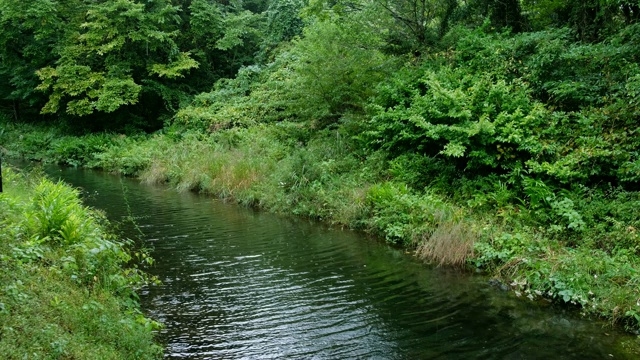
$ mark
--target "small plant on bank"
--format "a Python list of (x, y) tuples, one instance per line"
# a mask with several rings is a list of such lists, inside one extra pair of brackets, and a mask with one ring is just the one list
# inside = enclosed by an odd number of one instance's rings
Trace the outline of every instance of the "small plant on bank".
[(0, 340), (0, 353), (8, 359), (23, 358), (25, 354), (38, 358), (156, 359), (161, 356), (162, 348), (155, 343), (153, 332), (161, 324), (142, 316), (135, 291), (150, 279), (136, 267), (128, 267), (132, 257), (128, 250), (131, 244), (116, 237), (105, 230), (107, 224), (103, 215), (82, 205), (76, 190), (60, 182), (54, 183), (35, 173), (20, 174), (4, 166), (3, 175), (5, 193), (0, 194), (0, 221), (3, 231), (0, 236), (0, 325), (3, 331)]

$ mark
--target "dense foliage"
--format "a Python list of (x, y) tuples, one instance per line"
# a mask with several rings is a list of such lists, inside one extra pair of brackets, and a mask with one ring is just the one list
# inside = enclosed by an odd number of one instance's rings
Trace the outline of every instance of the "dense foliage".
[(53, 114), (70, 119), (89, 118), (90, 128), (102, 128), (110, 126), (116, 118), (120, 127), (132, 124), (139, 128), (158, 128), (158, 118), (171, 113), (191, 95), (210, 88), (211, 84), (221, 77), (233, 75), (241, 65), (248, 64), (262, 43), (258, 33), (264, 26), (264, 4), (238, 1), (219, 3), (202, 0), (170, 1), (166, 0), (140, 1), (129, 0), (107, 1), (71, 0), (67, 1), (29, 0), (19, 2), (8, 0), (0, 2), (0, 21), (2, 25), (0, 45), (0, 98), (5, 107), (10, 109), (16, 119), (32, 117), (35, 110), (44, 114)]
[(35, 173), (27, 174), (19, 173), (3, 168), (4, 192), (0, 194), (0, 224), (3, 230), (0, 236), (0, 352), (5, 359), (39, 358), (114, 359), (154, 359), (160, 357), (162, 350), (155, 342), (153, 332), (159, 325), (141, 314), (135, 292), (147, 279), (146, 275), (134, 267), (126, 268), (135, 255), (150, 261), (146, 254), (129, 251), (131, 243), (116, 238), (106, 230), (107, 224), (103, 215), (82, 205), (77, 191), (64, 184), (52, 182)]
[[(10, 153), (77, 166), (93, 166), (139, 176), (150, 182), (168, 182), (179, 188), (204, 191), (262, 208), (314, 217), (370, 231), (392, 242), (415, 248), (421, 254), (440, 263), (465, 264), (483, 269), (511, 284), (518, 294), (580, 304), (585, 312), (601, 315), (636, 329), (640, 326), (639, 286), (640, 229), (640, 137), (637, 130), (640, 113), (640, 5), (630, 0), (542, 1), (516, 0), (398, 0), (136, 1), (33, 0), (18, 2), (0, 0), (0, 84), (0, 102), (7, 111), (0, 139)], [(46, 130), (25, 123), (34, 119), (32, 108), (45, 113), (57, 125)], [(101, 131), (80, 138), (69, 136), (80, 124)], [(158, 129), (154, 135), (136, 133), (135, 129)]]

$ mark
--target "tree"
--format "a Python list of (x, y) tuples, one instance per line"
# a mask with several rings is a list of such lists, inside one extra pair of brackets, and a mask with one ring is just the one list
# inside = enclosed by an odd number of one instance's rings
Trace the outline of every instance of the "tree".
[(224, 4), (207, 0), (194, 0), (183, 10), (188, 14), (187, 27), (182, 30), (180, 36), (185, 42), (186, 46), (193, 48), (195, 56), (203, 66), (198, 74), (205, 87), (199, 90), (210, 90), (212, 84), (219, 79), (233, 77), (240, 67), (253, 63), (255, 55), (258, 51), (264, 35), (264, 17), (262, 4), (253, 2), (231, 1)]
[(300, 13), (304, 5), (304, 0), (276, 0), (271, 3), (267, 11), (267, 32), (265, 40), (268, 46), (274, 46), (284, 41), (290, 41), (296, 36), (301, 35), (304, 25)]
[(402, 41), (399, 39), (410, 39), (412, 43), (413, 51), (418, 52), (426, 46), (433, 43), (438, 37), (438, 24), (443, 11), (456, 2), (446, 1), (420, 0), (401, 0), (397, 1), (387, 0), (375, 0), (375, 4), (383, 9), (390, 14), (396, 23), (396, 31), (393, 35), (395, 41)]
[(89, 115), (97, 111), (110, 113), (124, 106), (137, 103), (145, 81), (154, 78), (164, 78), (171, 79), (181, 77), (189, 70), (198, 66), (197, 62), (192, 59), (189, 52), (180, 51), (174, 41), (178, 9), (165, 0), (151, 0), (145, 3), (132, 0), (116, 0), (91, 3), (84, 14), (83, 20), (58, 47), (58, 58), (53, 66), (44, 67), (36, 72), (42, 82), (36, 89), (49, 92), (48, 101), (42, 109), (42, 113), (56, 113), (62, 105), (66, 113), (79, 116)]
[(0, 0), (0, 106), (11, 109), (18, 119), (20, 107), (38, 109), (43, 113), (71, 119), (90, 116), (97, 124), (107, 119), (110, 123), (116, 117), (126, 122), (134, 118), (141, 122), (152, 122), (159, 117), (175, 111), (197, 93), (208, 90), (220, 78), (233, 77), (240, 67), (253, 63), (264, 41), (265, 13), (270, 2), (263, 0), (244, 1), (184, 0), (26, 0), (22, 1)]
[(580, 40), (592, 42), (599, 41), (619, 30), (625, 26), (637, 22), (640, 18), (640, 4), (633, 0), (587, 0), (583, 1), (573, 0), (569, 1), (551, 0), (524, 0), (523, 5), (535, 28), (540, 30), (549, 25), (560, 27), (569, 26), (573, 29)]
[(56, 58), (54, 50), (64, 37), (67, 30), (66, 23), (75, 20), (84, 7), (83, 1), (70, 0), (66, 1), (34, 0), (15, 1), (11, 0), (0, 0), (0, 101), (10, 108), (16, 120), (20, 115), (21, 103), (25, 103), (27, 108), (32, 107), (40, 108), (46, 101), (42, 93), (38, 92), (36, 88), (40, 82), (35, 71), (54, 62)]
[(292, 50), (284, 55), (292, 59), (288, 66), (290, 71), (286, 89), (292, 105), (303, 118), (316, 120), (319, 126), (324, 126), (336, 121), (343, 115), (349, 112), (361, 112), (367, 100), (373, 93), (376, 84), (381, 81), (390, 70), (391, 60), (380, 51), (382, 42), (376, 30), (359, 19), (352, 19), (353, 15), (324, 20), (317, 20), (304, 29), (303, 37), (294, 41)]
[(518, 33), (526, 29), (526, 20), (522, 15), (522, 11), (520, 3), (520, 0), (487, 0), (486, 3), (488, 13), (492, 24), (495, 26), (502, 28), (510, 28), (514, 33)]

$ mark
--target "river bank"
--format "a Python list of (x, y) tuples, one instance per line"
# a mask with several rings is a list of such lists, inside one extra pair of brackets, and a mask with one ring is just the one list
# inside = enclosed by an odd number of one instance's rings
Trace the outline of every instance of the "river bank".
[(117, 238), (108, 230), (111, 226), (100, 212), (82, 205), (77, 191), (64, 183), (55, 183), (36, 172), (20, 172), (4, 165), (2, 175), (4, 192), (0, 194), (0, 307), (0, 353), (4, 359), (43, 358), (106, 359), (156, 359), (162, 357), (162, 347), (155, 342), (153, 331), (161, 325), (142, 315), (135, 291), (151, 279), (131, 263), (150, 262), (144, 251), (131, 251), (132, 241)]
[[(526, 301), (547, 300), (579, 307), (584, 315), (604, 318), (635, 333), (640, 326), (640, 278), (638, 271), (640, 260), (633, 245), (611, 251), (600, 245), (604, 236), (632, 244), (637, 238), (635, 209), (639, 194), (612, 189), (609, 194), (585, 193), (583, 198), (558, 198), (547, 221), (543, 222), (532, 214), (536, 209), (501, 201), (499, 189), (483, 192), (484, 198), (445, 194), (437, 183), (421, 191), (409, 186), (394, 173), (397, 164), (387, 162), (375, 153), (363, 154), (344, 133), (344, 127), (315, 133), (310, 137), (296, 124), (261, 125), (217, 131), (209, 134), (171, 127), (151, 135), (94, 134), (77, 137), (67, 135), (59, 128), (5, 123), (2, 142), (11, 155), (33, 160), (96, 168), (138, 177), (144, 182), (166, 184), (179, 190), (192, 190), (273, 212), (316, 218), (332, 224), (362, 230), (413, 251), (417, 256), (436, 264), (462, 266), (472, 270), (487, 272)], [(604, 211), (611, 215), (610, 223), (601, 224), (595, 214)]]
[[(634, 342), (636, 337), (602, 323), (582, 318), (575, 309), (538, 302), (523, 301), (510, 293), (490, 287), (486, 276), (443, 267), (425, 266), (407, 251), (363, 234), (306, 218), (280, 215), (236, 205), (193, 192), (178, 192), (165, 186), (152, 185), (99, 170), (43, 165), (47, 174), (80, 188), (86, 202), (103, 210), (111, 220), (133, 216), (144, 234), (140, 240), (151, 248), (155, 264), (147, 270), (160, 280), (161, 284), (140, 290), (140, 303), (144, 312), (166, 325), (157, 333), (165, 345), (165, 359), (206, 358), (244, 359), (265, 358), (292, 359), (308, 358), (329, 359), (377, 358), (394, 359), (428, 359), (442, 356), (448, 359), (503, 358), (534, 359), (547, 358), (571, 360), (600, 359), (636, 359), (637, 355), (623, 349)], [(137, 235), (139, 231), (132, 226), (122, 226), (123, 234)]]

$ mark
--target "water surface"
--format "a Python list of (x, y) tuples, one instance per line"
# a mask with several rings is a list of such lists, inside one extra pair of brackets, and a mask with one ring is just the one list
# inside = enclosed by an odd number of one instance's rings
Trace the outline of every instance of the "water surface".
[[(634, 339), (599, 322), (582, 319), (577, 312), (523, 300), (489, 285), (485, 277), (426, 267), (409, 254), (353, 232), (330, 228), (304, 220), (280, 217), (227, 204), (207, 197), (150, 186), (98, 172), (55, 168), (48, 172), (81, 188), (88, 203), (106, 211), (111, 219), (120, 221), (131, 215), (135, 218), (145, 243), (152, 247), (156, 265), (148, 270), (161, 279), (163, 285), (147, 287), (141, 294), (142, 307), (149, 315), (166, 324), (160, 335), (166, 346), (166, 358), (173, 359), (594, 359), (633, 358), (620, 352), (619, 342)], [(138, 232), (132, 225), (123, 224), (124, 231), (134, 237)]]

